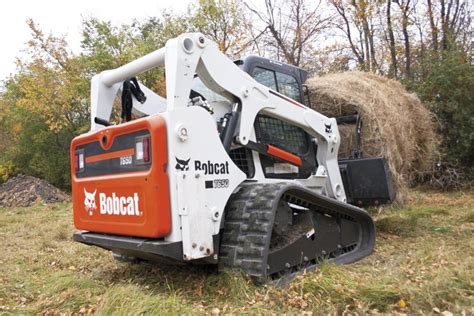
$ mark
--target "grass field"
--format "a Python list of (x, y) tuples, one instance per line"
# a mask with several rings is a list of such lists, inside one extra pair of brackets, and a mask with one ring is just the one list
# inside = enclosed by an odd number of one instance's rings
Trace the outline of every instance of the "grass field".
[(163, 313), (167, 314), (270, 313), (341, 313), (345, 312), (434, 313), (474, 314), (474, 193), (440, 193), (413, 191), (408, 205), (402, 209), (372, 210), (378, 228), (376, 251), (369, 257), (357, 263), (344, 266), (324, 265), (316, 271), (300, 275), (287, 288), (276, 288), (272, 286), (256, 287), (243, 276), (233, 273), (215, 274), (208, 269), (195, 267), (166, 267), (148, 264), (130, 265), (115, 262), (109, 252), (72, 242), (71, 237), (73, 230), (71, 204), (61, 204), (23, 208), (0, 209), (0, 238), (2, 245), (0, 256), (0, 313), (49, 313), (150, 314)]

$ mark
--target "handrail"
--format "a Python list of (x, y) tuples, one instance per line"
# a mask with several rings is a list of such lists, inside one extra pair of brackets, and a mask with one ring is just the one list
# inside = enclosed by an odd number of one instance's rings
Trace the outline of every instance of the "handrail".
[(115, 69), (105, 71), (100, 75), (100, 79), (106, 86), (111, 87), (114, 83), (122, 82), (128, 79), (141, 73), (156, 67), (162, 64), (164, 65), (166, 48), (164, 47), (155, 51), (119, 67)]

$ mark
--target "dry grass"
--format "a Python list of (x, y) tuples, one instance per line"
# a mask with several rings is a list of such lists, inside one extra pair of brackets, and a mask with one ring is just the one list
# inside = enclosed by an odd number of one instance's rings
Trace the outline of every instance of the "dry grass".
[[(311, 103), (316, 110), (330, 117), (359, 113), (363, 121), (361, 133), (362, 143), (362, 150), (365, 157), (385, 157), (389, 164), (398, 194), (397, 201), (401, 206), (406, 200), (406, 186), (419, 175), (431, 167), (434, 156), (436, 141), (431, 114), (414, 94), (409, 94), (399, 82), (370, 73), (353, 71), (311, 78), (306, 82), (311, 92)], [(355, 126), (340, 126), (341, 142), (340, 157), (349, 157), (355, 147)]]
[(149, 314), (201, 314), (214, 312), (237, 313), (292, 313), (313, 312), (317, 314), (350, 312), (355, 313), (429, 313), (448, 310), (456, 314), (473, 314), (474, 298), (474, 239), (474, 193), (452, 193), (446, 194), (416, 191), (410, 194), (408, 205), (402, 209), (386, 209), (377, 216), (378, 232), (376, 250), (371, 256), (355, 264), (343, 266), (325, 265), (313, 272), (301, 275), (287, 288), (276, 288), (272, 286), (256, 287), (244, 277), (234, 273), (215, 274), (207, 268), (191, 267), (170, 267), (147, 264), (131, 265), (116, 263), (106, 251), (72, 242), (72, 216), (69, 204), (23, 208), (0, 209), (0, 237), (3, 242), (0, 258), (0, 313), (26, 314), (47, 313)]

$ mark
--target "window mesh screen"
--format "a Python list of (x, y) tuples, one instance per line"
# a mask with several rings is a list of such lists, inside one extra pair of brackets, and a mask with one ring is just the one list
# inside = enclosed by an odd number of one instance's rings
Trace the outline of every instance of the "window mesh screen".
[(234, 149), (229, 152), (229, 155), (233, 162), (236, 164), (238, 168), (242, 170), (247, 176), (249, 178), (253, 177), (254, 173), (253, 162), (250, 150), (246, 148), (242, 147), (240, 148)]
[(260, 141), (265, 144), (270, 144), (292, 153), (300, 155), (306, 154), (308, 150), (308, 142), (306, 134), (301, 128), (294, 126), (277, 119), (265, 116), (258, 116), (258, 120), (260, 135)]

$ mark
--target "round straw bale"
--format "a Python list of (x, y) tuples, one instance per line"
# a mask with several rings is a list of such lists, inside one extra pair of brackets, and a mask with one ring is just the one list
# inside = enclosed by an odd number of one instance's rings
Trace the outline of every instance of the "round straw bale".
[[(416, 96), (407, 92), (399, 82), (370, 73), (355, 71), (310, 78), (307, 83), (310, 92), (311, 106), (317, 111), (331, 117), (354, 114), (358, 113), (362, 119), (361, 142), (361, 149), (364, 157), (386, 157), (392, 175), (394, 187), (397, 194), (396, 202), (402, 205), (406, 198), (406, 188), (418, 175), (431, 166), (435, 150), (435, 135), (432, 118), (430, 113)], [(350, 157), (355, 146), (355, 125), (340, 125), (339, 130), (341, 137), (340, 158), (346, 158)]]

